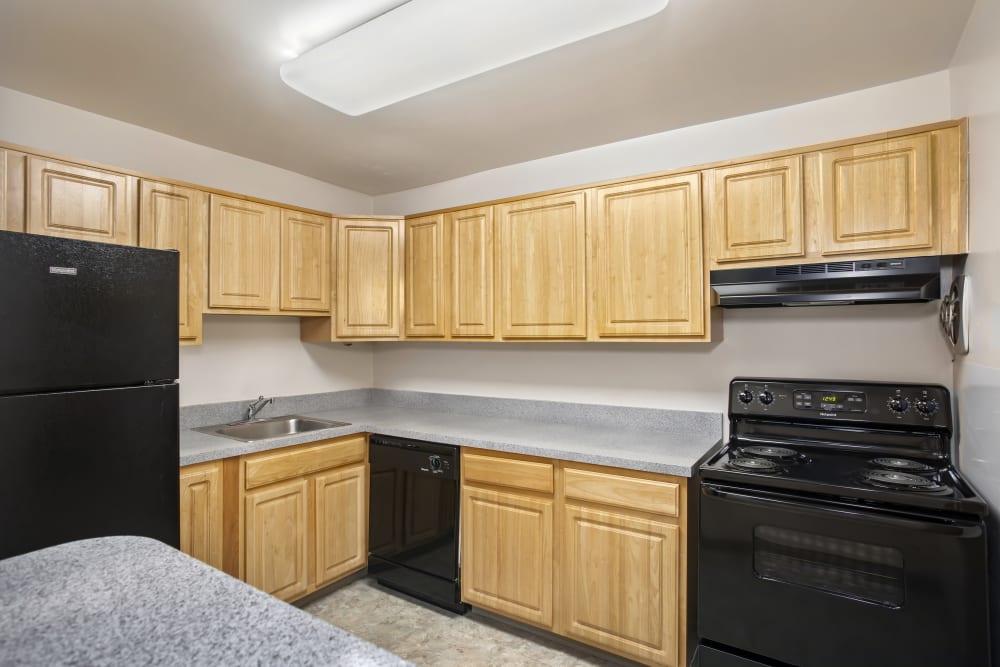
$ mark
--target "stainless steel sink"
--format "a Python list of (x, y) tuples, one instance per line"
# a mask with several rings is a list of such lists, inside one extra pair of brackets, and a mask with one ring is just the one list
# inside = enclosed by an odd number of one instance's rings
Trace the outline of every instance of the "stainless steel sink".
[(248, 442), (349, 425), (347, 422), (331, 421), (292, 415), (264, 419), (196, 428), (197, 431), (241, 441)]

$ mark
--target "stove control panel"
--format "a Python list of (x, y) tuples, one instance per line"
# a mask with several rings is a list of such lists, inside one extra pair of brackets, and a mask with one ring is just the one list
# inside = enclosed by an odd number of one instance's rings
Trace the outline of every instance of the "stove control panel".
[(788, 419), (803, 418), (833, 422), (854, 421), (877, 424), (951, 428), (950, 399), (947, 389), (941, 386), (904, 384), (831, 382), (803, 380), (773, 380), (737, 378), (730, 385), (729, 416), (737, 418), (741, 415)]

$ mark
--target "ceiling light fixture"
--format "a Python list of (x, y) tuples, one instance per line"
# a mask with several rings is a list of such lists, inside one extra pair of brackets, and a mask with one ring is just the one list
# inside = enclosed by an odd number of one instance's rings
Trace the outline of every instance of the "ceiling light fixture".
[(669, 0), (411, 0), (281, 65), (282, 81), (298, 91), (348, 115), (357, 116), (494, 69), (646, 18), (664, 9)]

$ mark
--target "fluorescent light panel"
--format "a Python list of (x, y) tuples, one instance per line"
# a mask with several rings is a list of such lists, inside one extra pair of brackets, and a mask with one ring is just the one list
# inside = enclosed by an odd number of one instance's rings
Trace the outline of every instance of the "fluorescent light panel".
[(281, 65), (281, 76), (285, 83), (298, 91), (348, 115), (357, 116), (491, 70), (644, 19), (664, 9), (669, 0), (412, 0)]

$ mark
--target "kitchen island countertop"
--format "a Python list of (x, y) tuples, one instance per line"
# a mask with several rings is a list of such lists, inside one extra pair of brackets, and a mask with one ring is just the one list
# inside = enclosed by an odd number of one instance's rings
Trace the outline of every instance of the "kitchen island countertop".
[(403, 666), (411, 664), (353, 635), (255, 589), (156, 540), (141, 537), (120, 536), (80, 540), (0, 560), (0, 663), (51, 665), (205, 665), (272, 664), (379, 666)]

